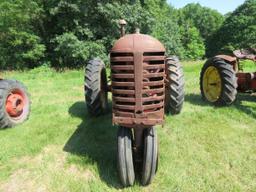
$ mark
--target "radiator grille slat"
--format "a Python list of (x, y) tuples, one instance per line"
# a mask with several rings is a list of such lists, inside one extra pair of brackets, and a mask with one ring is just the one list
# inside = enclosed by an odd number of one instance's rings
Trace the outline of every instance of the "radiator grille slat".
[(127, 95), (134, 95), (135, 93), (135, 91), (134, 90), (130, 90), (120, 89), (114, 88), (112, 92), (112, 93), (116, 94), (125, 95), (129, 96)]
[(157, 101), (163, 101), (164, 99), (164, 95), (160, 96), (152, 96), (144, 98), (143, 97), (143, 102)]
[(159, 88), (161, 89), (145, 89), (143, 90), (143, 94), (153, 95), (157, 94), (164, 93), (164, 88)]
[(127, 97), (117, 97), (113, 96), (113, 100), (121, 102), (135, 102), (135, 98)]
[(118, 82), (114, 81), (116, 82), (112, 82), (112, 86), (124, 87), (129, 86), (134, 87), (135, 83), (133, 82)]
[(111, 69), (115, 71), (122, 70), (134, 70), (134, 66), (132, 65), (113, 65), (112, 64)]
[(146, 64), (148, 65), (144, 65), (144, 69), (148, 70), (152, 69), (150, 70), (159, 69), (165, 69), (165, 64), (161, 64), (151, 65)]
[(164, 84), (164, 80), (160, 80), (162, 81), (155, 81), (143, 82), (143, 86), (160, 86)]
[(144, 61), (164, 61), (165, 60), (165, 56), (144, 56)]
[(132, 62), (133, 61), (133, 57), (130, 56), (126, 57), (120, 57), (116, 56), (118, 57), (111, 57), (111, 62)]
[(134, 79), (134, 74), (125, 74), (119, 73), (121, 74), (112, 74), (112, 80), (113, 82), (113, 78), (122, 79)]
[(135, 108), (135, 106), (129, 105), (123, 105), (125, 104), (122, 105), (114, 103), (113, 106), (114, 108), (119, 109), (130, 110), (134, 110)]
[(144, 110), (152, 110), (162, 108), (163, 104), (163, 102), (159, 102), (161, 103), (155, 104), (145, 105), (143, 106)]
[(161, 78), (165, 76), (165, 73), (147, 73), (143, 75), (145, 76), (143, 77), (148, 78), (152, 78), (161, 77)]

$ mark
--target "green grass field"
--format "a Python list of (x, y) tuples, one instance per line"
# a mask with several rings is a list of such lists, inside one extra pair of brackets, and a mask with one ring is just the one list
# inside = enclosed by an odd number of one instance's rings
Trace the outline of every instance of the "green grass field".
[[(111, 114), (99, 118), (93, 119), (88, 116), (84, 103), (83, 84), (83, 70), (70, 70), (60, 73), (44, 67), (26, 72), (4, 72), (6, 78), (15, 78), (25, 83), (31, 93), (32, 105), (32, 111), (29, 121), (17, 127), (0, 131), (0, 191), (6, 192), (35, 191), (114, 191), (122, 189), (118, 177), (116, 165), (116, 137), (117, 127), (113, 127), (111, 123)], [(160, 150), (160, 158), (158, 172), (152, 184), (147, 187), (142, 187), (138, 180), (134, 187), (125, 189), (125, 191), (218, 191), (222, 192), (231, 191), (256, 191), (256, 96), (241, 94), (233, 106), (218, 108), (209, 105), (201, 100), (199, 89), (199, 73), (203, 62), (188, 62), (184, 64), (186, 84), (186, 99), (182, 113), (177, 116), (168, 116), (164, 127), (159, 126), (158, 131)]]

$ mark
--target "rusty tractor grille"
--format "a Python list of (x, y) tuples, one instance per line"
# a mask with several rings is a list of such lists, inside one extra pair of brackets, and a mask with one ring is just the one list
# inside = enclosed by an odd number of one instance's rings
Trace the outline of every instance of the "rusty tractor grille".
[(133, 58), (134, 58), (132, 53), (111, 53), (111, 73), (112, 83), (113, 105), (113, 109), (115, 113), (116, 116), (125, 117), (134, 117), (135, 103), (135, 94), (134, 65)]
[(165, 70), (165, 52), (146, 52), (144, 53), (111, 53), (111, 71), (113, 102), (113, 122), (122, 125), (139, 125), (150, 126), (163, 123), (164, 109), (164, 94), (165, 88), (164, 84)]
[(147, 114), (150, 118), (149, 114), (153, 114), (154, 117), (154, 113), (163, 110), (164, 106), (165, 90), (164, 82), (165, 74), (165, 53), (163, 52), (147, 52), (142, 55), (144, 56), (143, 63), (143, 92), (142, 96), (143, 106), (143, 112)]

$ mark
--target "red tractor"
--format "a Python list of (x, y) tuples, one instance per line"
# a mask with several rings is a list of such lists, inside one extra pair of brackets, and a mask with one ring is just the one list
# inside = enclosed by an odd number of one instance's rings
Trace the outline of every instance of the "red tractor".
[(244, 59), (249, 60), (256, 61), (256, 49), (250, 49), (245, 50), (238, 50), (233, 52), (233, 56), (223, 55), (219, 55), (212, 58), (208, 60), (203, 67), (201, 72), (200, 79), (200, 86), (202, 97), (206, 100), (216, 105), (229, 105), (233, 103), (236, 98), (237, 92), (256, 92), (256, 72), (250, 73), (243, 72), (243, 67), (239, 61)]
[(157, 135), (155, 125), (162, 125), (164, 122), (164, 115), (165, 111), (174, 114), (178, 114), (181, 110), (184, 99), (184, 79), (182, 67), (177, 57), (166, 57), (164, 46), (156, 39), (148, 35), (139, 34), (139, 30), (134, 34), (125, 35), (124, 28), (125, 20), (120, 21), (122, 37), (116, 41), (110, 53), (111, 71), (111, 85), (107, 85), (107, 78), (105, 64), (99, 59), (94, 59), (89, 62), (86, 68), (85, 75), (85, 98), (88, 111), (92, 116), (97, 116), (106, 112), (108, 100), (108, 92), (112, 92), (112, 121), (114, 125), (118, 125), (119, 129), (117, 135), (117, 156), (118, 170), (123, 186), (129, 186), (133, 185), (135, 178), (135, 171), (134, 166), (139, 167), (141, 175), (142, 184), (146, 185), (150, 184), (157, 170), (158, 162), (158, 146)]
[(16, 80), (9, 80), (3, 79), (0, 75), (0, 129), (12, 127), (23, 122), (28, 119), (30, 111), (30, 102), (29, 95), (26, 88), (23, 84)]

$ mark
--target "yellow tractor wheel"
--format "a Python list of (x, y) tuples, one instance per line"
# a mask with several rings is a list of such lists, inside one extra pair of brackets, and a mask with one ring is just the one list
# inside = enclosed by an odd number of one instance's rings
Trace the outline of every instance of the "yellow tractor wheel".
[(202, 69), (200, 77), (200, 86), (201, 92), (203, 99), (207, 101), (216, 105), (229, 105), (234, 102), (237, 92), (237, 79), (235, 73), (235, 72), (230, 64), (225, 62), (224, 60), (214, 57), (216, 58), (209, 59), (205, 64)]

